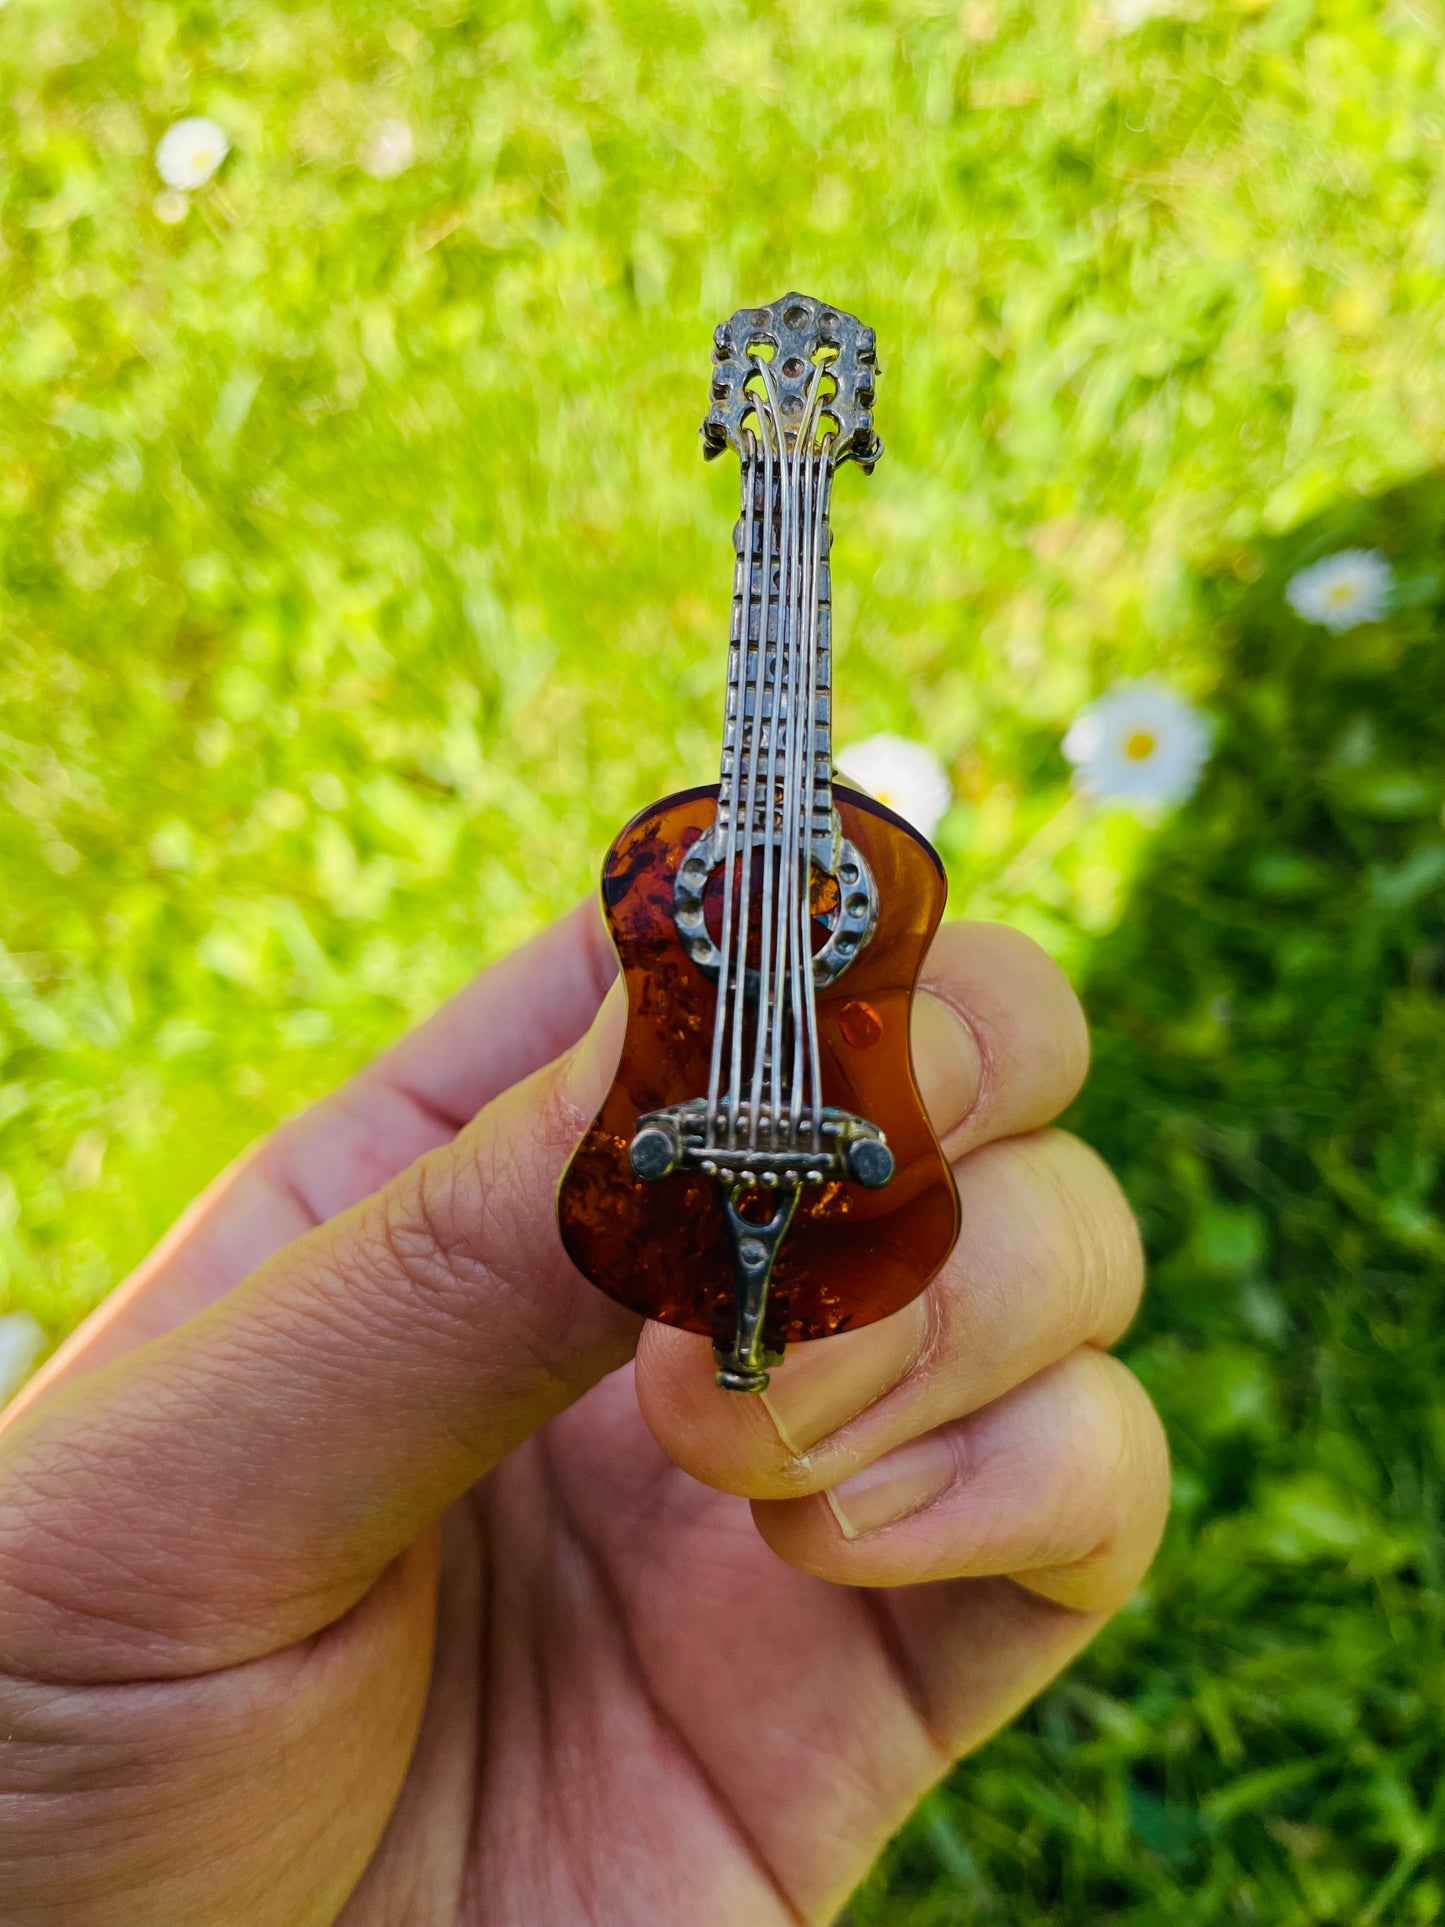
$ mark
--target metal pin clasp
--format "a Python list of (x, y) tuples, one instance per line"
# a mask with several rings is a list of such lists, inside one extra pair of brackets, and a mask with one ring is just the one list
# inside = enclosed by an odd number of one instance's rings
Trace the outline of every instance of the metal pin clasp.
[(733, 1254), (736, 1283), (736, 1323), (731, 1347), (714, 1347), (717, 1366), (716, 1383), (720, 1389), (750, 1393), (761, 1393), (769, 1383), (769, 1366), (778, 1360), (764, 1348), (764, 1326), (770, 1280), (776, 1253), (795, 1213), (801, 1185), (781, 1186), (767, 1194), (773, 1207), (767, 1221), (758, 1222), (743, 1216), (739, 1199), (752, 1187), (739, 1183), (727, 1190), (724, 1200), (725, 1219)]

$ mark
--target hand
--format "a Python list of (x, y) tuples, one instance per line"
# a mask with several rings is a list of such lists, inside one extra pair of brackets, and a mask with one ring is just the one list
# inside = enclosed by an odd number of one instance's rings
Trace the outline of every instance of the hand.
[(477, 981), (418, 1032), (227, 1173), (7, 1414), (0, 1442), (0, 1853), (6, 1927), (310, 1927), (481, 1922), (529, 1927), (754, 1927), (827, 1920), (928, 1786), (1038, 1691), (1135, 1587), (1165, 1515), (1166, 1450), (1142, 1388), (1105, 1350), (1131, 1319), (1142, 1280), (1137, 1234), (1117, 1187), (1089, 1149), (1046, 1125), (1077, 1089), (1087, 1056), (1082, 1015), (1059, 973), (1031, 943), (1002, 927), (950, 925), (938, 937), (915, 1009), (914, 1049), (926, 1101), (956, 1165), (964, 1227), (952, 1260), (922, 1299), (883, 1324), (791, 1352), (764, 1399), (717, 1392), (706, 1340), (637, 1321), (577, 1278), (552, 1219), (556, 1178), (611, 1079), (623, 1014), (600, 921), (588, 906)]

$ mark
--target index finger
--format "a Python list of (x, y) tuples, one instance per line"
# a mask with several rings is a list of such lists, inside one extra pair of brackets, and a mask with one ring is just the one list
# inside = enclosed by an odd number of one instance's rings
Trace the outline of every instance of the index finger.
[(948, 1156), (955, 1159), (984, 1144), (1050, 1125), (1078, 1092), (1089, 1066), (1089, 1037), (1082, 1006), (1064, 973), (1040, 946), (1023, 933), (1005, 924), (961, 920), (941, 925), (926, 958), (913, 1013), (912, 1053), (920, 1090)]

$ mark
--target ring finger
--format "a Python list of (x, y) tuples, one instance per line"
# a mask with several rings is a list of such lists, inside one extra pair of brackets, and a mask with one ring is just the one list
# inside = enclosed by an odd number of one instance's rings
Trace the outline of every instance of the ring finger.
[(927, 1433), (871, 1462), (832, 1491), (802, 1499), (753, 1503), (762, 1537), (790, 1564), (840, 1584), (890, 1586), (1005, 1576), (1056, 1604), (1088, 1612), (1112, 1611), (1133, 1591), (1153, 1555), (1167, 1513), (1168, 1459), (1162, 1428), (1145, 1391), (1124, 1365), (1106, 1354), (1085, 1346), (986, 1407)]

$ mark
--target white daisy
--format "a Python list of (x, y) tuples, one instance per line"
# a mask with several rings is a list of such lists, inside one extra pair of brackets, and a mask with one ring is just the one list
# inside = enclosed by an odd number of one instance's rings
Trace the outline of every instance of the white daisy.
[(393, 179), (403, 173), (412, 165), (415, 149), (413, 133), (408, 123), (399, 117), (381, 120), (372, 131), (360, 157), (360, 164), (366, 173), (379, 180)]
[(1118, 684), (1077, 717), (1064, 738), (1063, 753), (1074, 766), (1076, 787), (1089, 798), (1144, 804), (1180, 803), (1194, 791), (1209, 755), (1209, 736), (1205, 719), (1189, 703), (1158, 683), (1139, 681)]
[(952, 790), (946, 771), (937, 756), (920, 742), (884, 732), (844, 748), (835, 759), (838, 772), (906, 819), (926, 836), (930, 836), (952, 801)]
[(1294, 574), (1285, 591), (1287, 603), (1305, 621), (1319, 624), (1336, 633), (1364, 624), (1381, 620), (1387, 614), (1394, 573), (1385, 556), (1377, 549), (1351, 549), (1336, 553)]
[(173, 124), (162, 137), (156, 148), (155, 159), (157, 170), (168, 188), (178, 191), (194, 191), (211, 178), (229, 151), (229, 138), (218, 124), (206, 117), (189, 116)]
[(27, 1312), (18, 1311), (0, 1316), (0, 1406), (17, 1390), (33, 1366), (43, 1343), (44, 1334), (35, 1319)]

